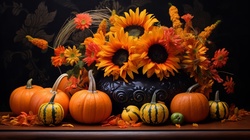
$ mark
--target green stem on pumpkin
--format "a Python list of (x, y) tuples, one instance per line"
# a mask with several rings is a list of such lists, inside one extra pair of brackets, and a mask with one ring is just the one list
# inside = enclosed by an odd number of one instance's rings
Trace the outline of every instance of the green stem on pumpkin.
[(54, 103), (54, 101), (56, 94), (53, 94), (53, 95), (50, 100), (49, 103)]
[(151, 103), (154, 103), (152, 104), (156, 103), (156, 94), (158, 91), (158, 90), (154, 92), (152, 96)]
[(199, 87), (199, 83), (197, 83), (188, 88), (186, 92), (188, 93), (192, 92), (195, 88)]
[(27, 82), (26, 87), (26, 89), (31, 89), (32, 87), (32, 80), (34, 79), (30, 78)]
[(88, 71), (89, 84), (88, 91), (93, 93), (96, 92), (96, 85), (95, 80), (93, 74), (93, 70), (92, 69)]
[(66, 76), (68, 76), (68, 74), (66, 73), (62, 74), (56, 79), (56, 80), (50, 92), (54, 94), (58, 93), (57, 92), (57, 89), (59, 84), (63, 77), (64, 78)]
[(219, 90), (217, 90), (215, 94), (215, 102), (219, 102), (220, 101), (219, 96)]

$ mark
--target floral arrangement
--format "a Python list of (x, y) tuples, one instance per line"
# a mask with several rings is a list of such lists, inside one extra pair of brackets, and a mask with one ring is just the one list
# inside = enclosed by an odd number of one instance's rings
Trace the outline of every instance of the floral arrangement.
[[(226, 65), (229, 53), (225, 48), (219, 49), (215, 51), (214, 56), (210, 58), (207, 53), (209, 49), (208, 46), (210, 42), (208, 38), (212, 32), (218, 25), (220, 20), (211, 25), (206, 27), (203, 31), (197, 32), (192, 25), (192, 20), (193, 16), (189, 13), (182, 16), (179, 15), (178, 10), (175, 6), (170, 4), (169, 13), (172, 23), (172, 27), (168, 27), (161, 24), (159, 20), (153, 14), (147, 13), (146, 9), (141, 11), (138, 7), (134, 10), (131, 9), (123, 15), (117, 15), (115, 11), (109, 10), (109, 14), (102, 11), (95, 11), (79, 13), (65, 25), (59, 33), (58, 39), (52, 48), (46, 40), (28, 35), (26, 37), (31, 43), (44, 50), (48, 48), (54, 49), (54, 54), (51, 58), (52, 65), (58, 68), (63, 65), (70, 66), (73, 68), (68, 71), (70, 83), (68, 89), (69, 90), (78, 86), (85, 88), (88, 86), (87, 72), (89, 69), (100, 70), (104, 72), (104, 77), (108, 76), (112, 76), (114, 81), (121, 78), (126, 82), (130, 79), (134, 79), (134, 75), (141, 73), (145, 75), (149, 78), (155, 75), (161, 80), (172, 76), (181, 71), (188, 73), (200, 86), (199, 90), (207, 96), (212, 92), (212, 87), (215, 82), (220, 83), (223, 85), (227, 93), (233, 93), (235, 84), (230, 73), (226, 76), (222, 78), (219, 74), (219, 69)], [(85, 30), (91, 32), (91, 36), (86, 37), (82, 43), (71, 46), (64, 46), (64, 38), (69, 36), (74, 30)], [(98, 25), (95, 31), (89, 29), (93, 25)]]

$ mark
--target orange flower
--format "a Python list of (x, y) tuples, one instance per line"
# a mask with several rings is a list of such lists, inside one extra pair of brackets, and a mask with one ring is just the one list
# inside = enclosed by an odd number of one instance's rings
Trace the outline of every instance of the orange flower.
[(182, 27), (182, 23), (180, 21), (180, 16), (179, 16), (177, 7), (173, 5), (171, 5), (169, 9), (170, 20), (171, 18), (173, 28), (176, 29), (177, 32), (179, 33), (183, 31), (184, 30), (180, 27)]
[(88, 66), (90, 66), (93, 62), (97, 61), (97, 54), (100, 50), (100, 49), (97, 44), (96, 44), (92, 42), (88, 44), (87, 45), (86, 47), (85, 58), (82, 60), (87, 63)]
[(188, 14), (183, 15), (181, 18), (185, 20), (186, 23), (192, 22), (190, 21), (194, 18), (193, 17), (192, 15), (188, 13)]
[(92, 19), (90, 15), (86, 13), (80, 13), (79, 15), (78, 13), (74, 19), (74, 23), (76, 24), (76, 29), (84, 30), (85, 28), (89, 28), (89, 27), (92, 23)]
[(214, 57), (212, 58), (214, 67), (219, 68), (224, 67), (222, 66), (226, 65), (228, 58), (228, 56), (229, 52), (224, 48), (222, 49), (217, 50), (214, 54)]
[(192, 20), (194, 16), (192, 16), (192, 15), (188, 13), (188, 14), (183, 15), (181, 18), (185, 20), (186, 23), (185, 24), (184, 32), (190, 32), (190, 29), (192, 29)]
[(48, 42), (46, 40), (38, 38), (34, 38), (29, 35), (26, 36), (26, 37), (28, 40), (29, 41), (34, 45), (38, 47), (43, 50), (46, 50), (48, 47)]
[(204, 41), (208, 40), (207, 39), (215, 28), (216, 28), (221, 21), (219, 20), (217, 21), (213, 24), (209, 26), (208, 26), (201, 32), (200, 32), (198, 36)]
[(222, 83), (223, 81), (223, 80), (219, 75), (217, 70), (212, 68), (211, 67), (210, 72), (214, 80), (215, 79), (218, 83)]
[(97, 33), (103, 32), (101, 33), (106, 34), (107, 30), (106, 27), (107, 29), (107, 24), (108, 24), (106, 19), (103, 19), (101, 23), (100, 22), (99, 26), (97, 30)]
[(69, 85), (65, 88), (65, 91), (69, 92), (76, 88), (77, 88), (78, 79), (74, 76), (72, 76), (74, 75), (70, 76), (69, 81), (70, 81)]
[(232, 77), (230, 77), (230, 80), (228, 76), (226, 76), (226, 80), (223, 84), (224, 88), (228, 94), (235, 92), (234, 91), (234, 86), (235, 84)]
[(66, 62), (66, 58), (64, 57), (64, 53), (65, 49), (64, 46), (58, 46), (58, 47), (54, 49), (54, 52), (55, 56), (52, 56), (51, 59), (52, 65), (56, 66), (54, 67), (59, 67), (60, 66)]

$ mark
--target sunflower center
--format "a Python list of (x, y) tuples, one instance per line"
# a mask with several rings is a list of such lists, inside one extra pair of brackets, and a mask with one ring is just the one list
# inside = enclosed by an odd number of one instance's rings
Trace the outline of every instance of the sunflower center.
[(162, 45), (158, 44), (153, 44), (155, 45), (150, 46), (148, 51), (148, 55), (152, 62), (159, 63), (163, 63), (167, 60), (168, 56), (168, 52), (166, 50)]
[(114, 56), (112, 57), (112, 61), (114, 64), (119, 66), (119, 67), (123, 66), (124, 62), (127, 62), (128, 60), (128, 56), (129, 54), (127, 50), (123, 49), (119, 49), (119, 50), (115, 52)]
[(128, 32), (129, 36), (134, 36), (138, 37), (144, 34), (144, 28), (140, 26), (134, 25), (129, 26), (125, 27), (124, 31), (127, 32)]

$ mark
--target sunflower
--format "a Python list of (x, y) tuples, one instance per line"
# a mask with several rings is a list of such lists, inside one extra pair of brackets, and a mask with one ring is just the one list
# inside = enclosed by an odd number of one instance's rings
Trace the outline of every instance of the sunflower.
[[(206, 56), (206, 53), (208, 49), (205, 45), (198, 40), (193, 39), (195, 40), (191, 41), (188, 42), (191, 43), (187, 45), (186, 55), (183, 57), (182, 64), (186, 70), (186, 71), (190, 73), (190, 77), (195, 77), (195, 78), (197, 82), (199, 78), (203, 79), (203, 75), (207, 75), (206, 71), (209, 69), (209, 64), (210, 66), (211, 61), (208, 60)], [(200, 81), (202, 81), (201, 79)]]
[(153, 14), (148, 14), (145, 8), (143, 11), (139, 12), (139, 8), (137, 7), (135, 11), (135, 12), (131, 9), (129, 10), (129, 14), (128, 12), (124, 12), (124, 16), (114, 16), (114, 18), (115, 22), (114, 22), (113, 26), (110, 27), (110, 31), (114, 33), (114, 32), (118, 32), (122, 27), (126, 33), (127, 31), (129, 35), (130, 36), (139, 37), (145, 33), (151, 30), (151, 28), (154, 24), (159, 22), (154, 16)]
[[(181, 51), (180, 47), (181, 43), (180, 38), (178, 38), (173, 29), (162, 26), (161, 27), (157, 27), (153, 28), (151, 32), (147, 32), (138, 40), (138, 44), (136, 49), (138, 58), (136, 58), (137, 63), (139, 67), (142, 67), (142, 71), (144, 75), (146, 73), (148, 78), (149, 78), (154, 74), (156, 74), (159, 79), (161, 80), (165, 77), (166, 78), (172, 75), (174, 76), (176, 71), (177, 73), (179, 68), (181, 68), (179, 64), (180, 60), (179, 55)], [(164, 35), (168, 32), (172, 32), (167, 34), (172, 36), (169, 37)]]
[(96, 65), (98, 69), (103, 68), (104, 70), (104, 77), (112, 75), (114, 80), (118, 79), (120, 77), (124, 79), (124, 81), (128, 82), (126, 78), (126, 74), (127, 75), (132, 79), (134, 78), (133, 73), (138, 73), (137, 68), (134, 63), (134, 57), (132, 57), (133, 50), (136, 43), (136, 41), (132, 38), (134, 37), (129, 36), (127, 32), (126, 34), (122, 28), (119, 32), (112, 34), (109, 35), (109, 42), (108, 42), (104, 45), (102, 47), (101, 51), (97, 54), (98, 58), (98, 62)]

